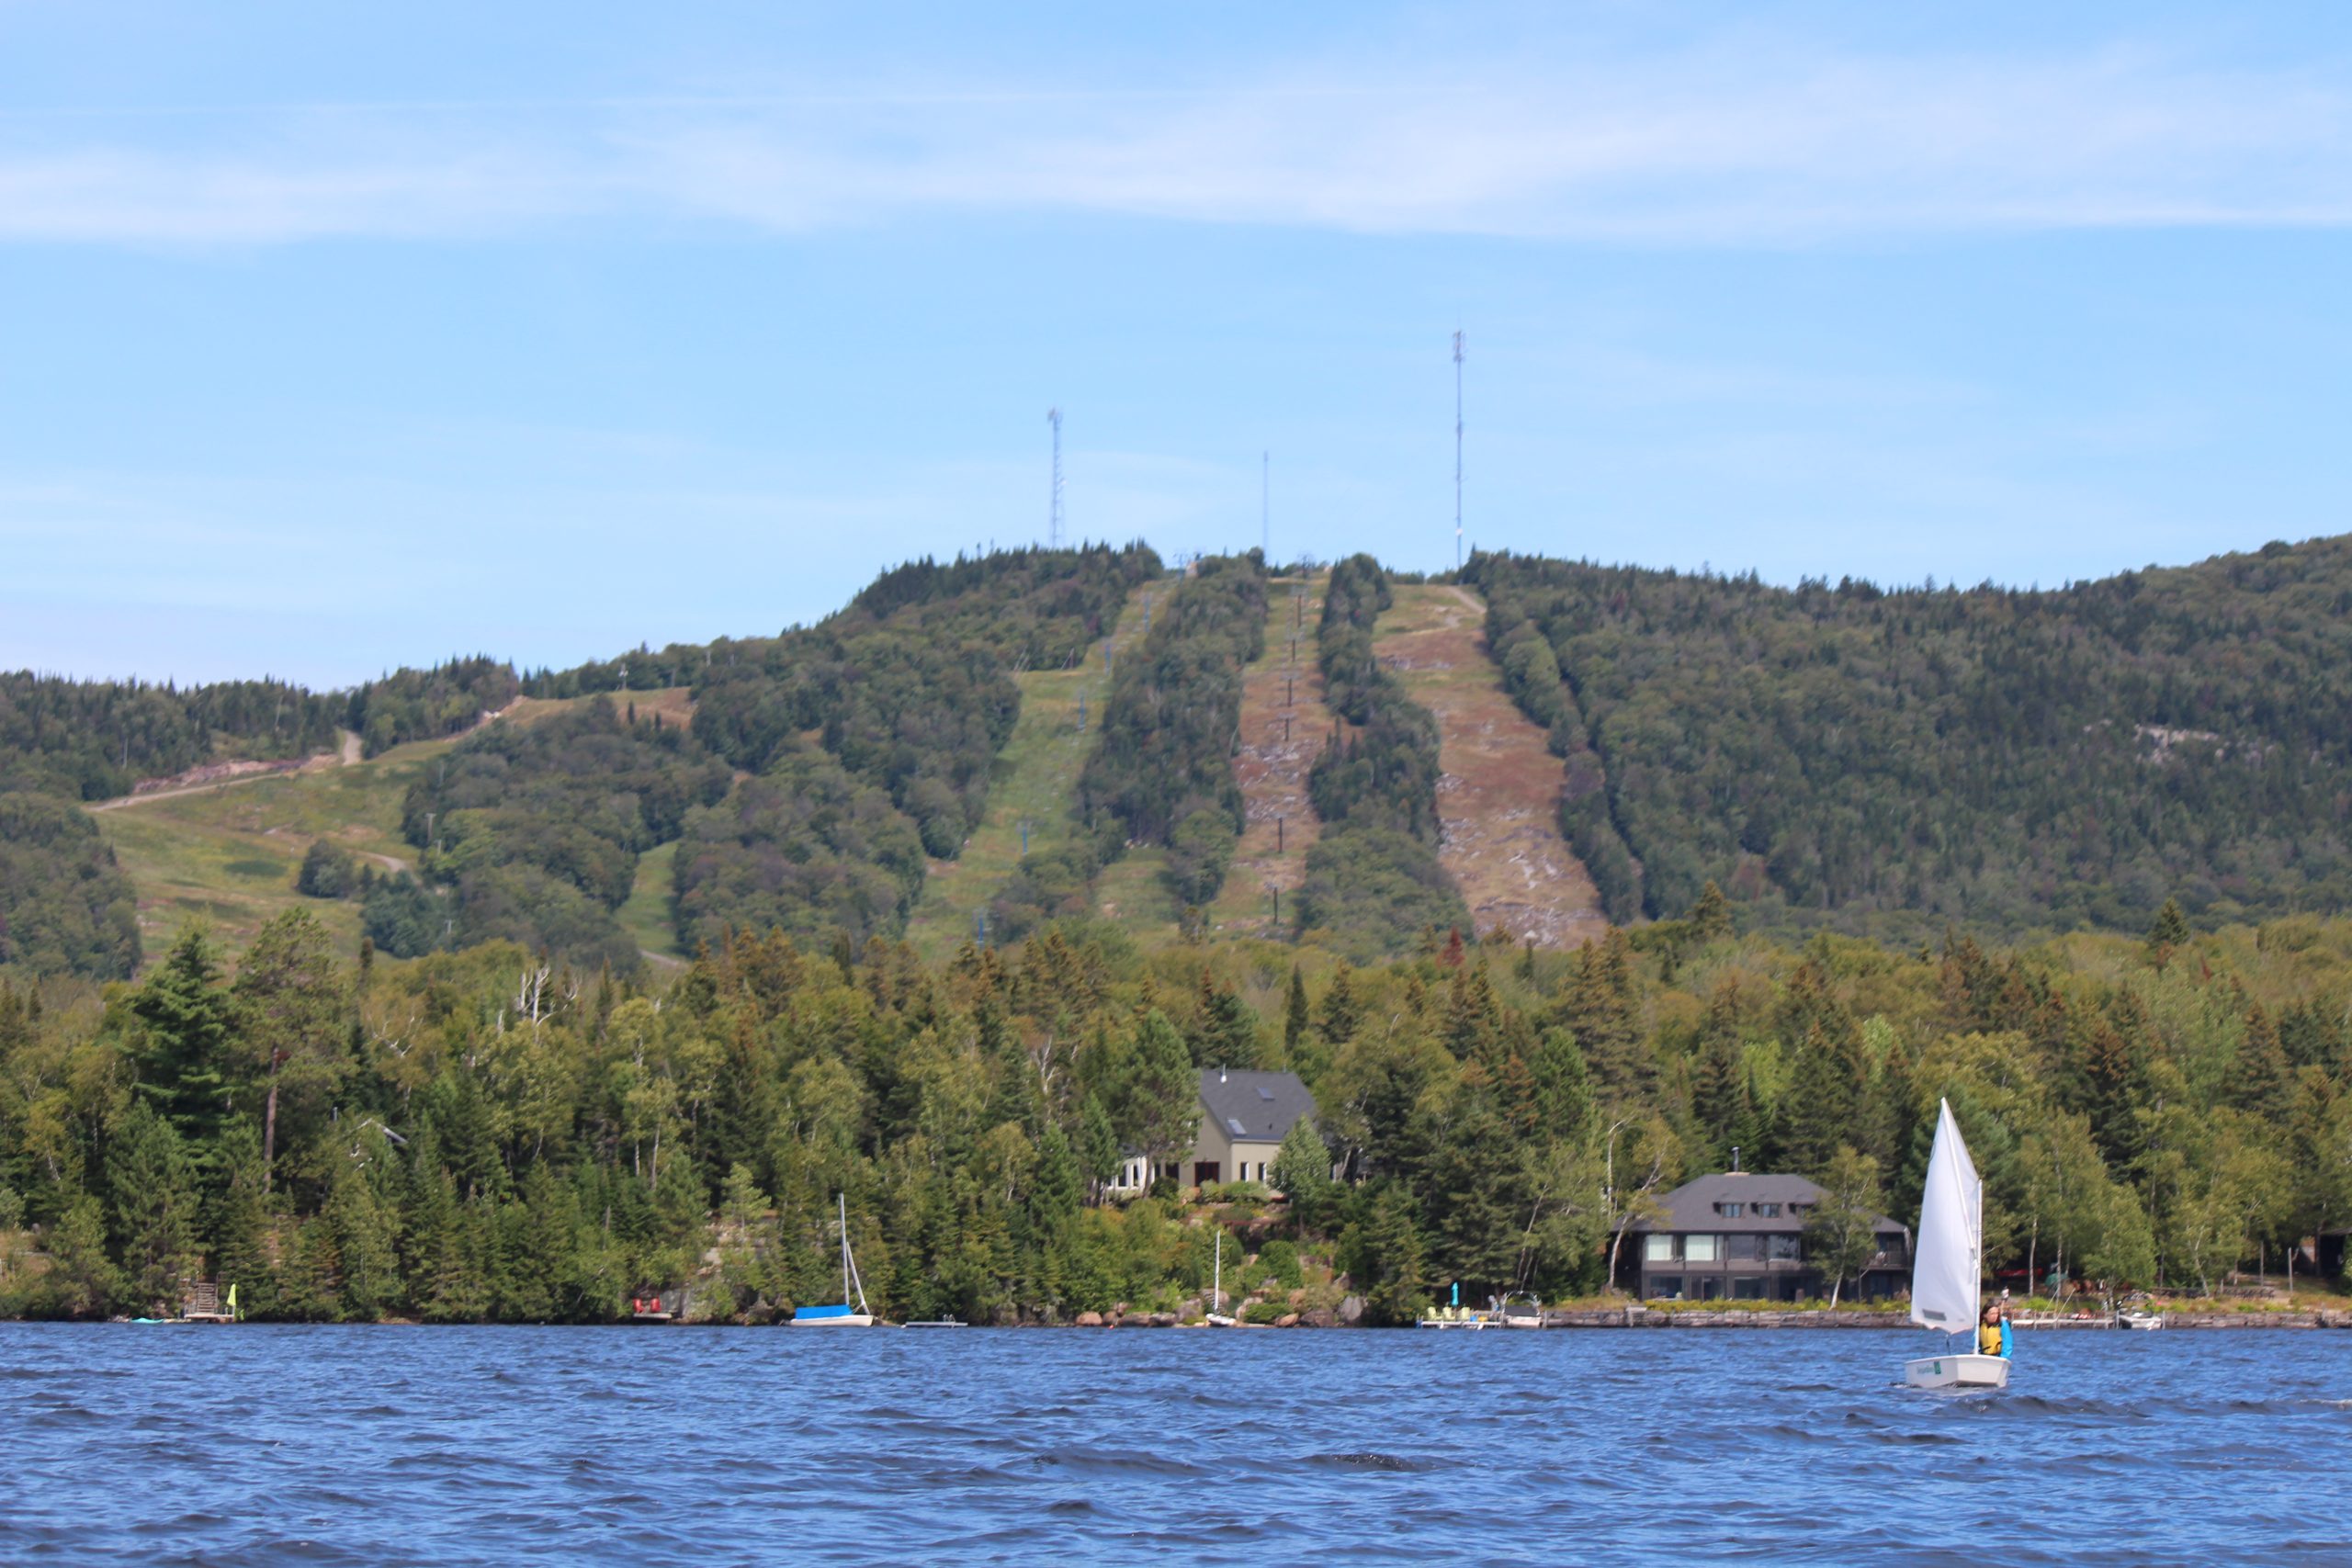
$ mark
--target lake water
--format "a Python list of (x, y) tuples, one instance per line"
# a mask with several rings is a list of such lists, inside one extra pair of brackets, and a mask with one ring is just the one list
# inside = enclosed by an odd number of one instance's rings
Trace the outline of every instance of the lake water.
[(0, 1561), (263, 1564), (622, 1562), (639, 1566), (799, 1562), (1216, 1562), (1666, 1561), (1738, 1554), (1763, 1561), (2352, 1562), (2352, 1333), (2027, 1333), (2007, 1393), (1939, 1397), (1894, 1386), (1898, 1359), (1931, 1348), (1928, 1336), (1850, 1332), (1284, 1333), (0, 1325)]

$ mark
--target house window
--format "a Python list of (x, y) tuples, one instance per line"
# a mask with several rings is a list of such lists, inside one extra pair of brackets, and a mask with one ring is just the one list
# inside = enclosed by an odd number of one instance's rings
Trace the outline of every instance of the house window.
[(1713, 1262), (1718, 1260), (1721, 1237), (1712, 1234), (1694, 1234), (1684, 1236), (1683, 1257), (1686, 1261), (1698, 1262)]
[(1765, 1300), (1767, 1280), (1759, 1277), (1734, 1278), (1730, 1282), (1730, 1297), (1736, 1300)]
[(1781, 1205), (1777, 1202), (1758, 1202), (1754, 1205), (1754, 1213), (1757, 1217), (1765, 1218), (1776, 1218), (1780, 1216)]
[(1753, 1233), (1732, 1234), (1724, 1238), (1724, 1257), (1731, 1261), (1751, 1261), (1762, 1258), (1762, 1235)]
[(1745, 1204), (1740, 1202), (1726, 1202), (1714, 1204), (1715, 1213), (1724, 1217), (1732, 1218), (1741, 1217), (1745, 1210)]
[(1681, 1299), (1683, 1280), (1679, 1276), (1654, 1276), (1648, 1280), (1647, 1299), (1667, 1300)]
[(1676, 1244), (1679, 1238), (1672, 1234), (1651, 1234), (1645, 1238), (1645, 1261), (1675, 1261), (1679, 1256)]
[(1880, 1258), (1891, 1260), (1899, 1259), (1902, 1254), (1902, 1237), (1900, 1233), (1883, 1233), (1878, 1237)]
[(1768, 1260), (1775, 1262), (1795, 1262), (1801, 1259), (1801, 1238), (1795, 1235), (1772, 1235), (1766, 1237)]

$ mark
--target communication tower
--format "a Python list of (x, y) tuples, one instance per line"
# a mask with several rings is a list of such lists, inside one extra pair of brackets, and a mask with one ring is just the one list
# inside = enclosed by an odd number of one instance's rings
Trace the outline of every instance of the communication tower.
[(1064, 524), (1063, 482), (1061, 462), (1061, 412), (1057, 407), (1049, 410), (1047, 417), (1052, 432), (1052, 458), (1049, 508), (1049, 548), (1058, 549), (1062, 546)]
[(1453, 359), (1456, 375), (1456, 412), (1455, 519), (1456, 570), (1462, 566), (1463, 539), (1462, 488), (1463, 484), (1463, 388), (1464, 333), (1458, 329), (1453, 335)]

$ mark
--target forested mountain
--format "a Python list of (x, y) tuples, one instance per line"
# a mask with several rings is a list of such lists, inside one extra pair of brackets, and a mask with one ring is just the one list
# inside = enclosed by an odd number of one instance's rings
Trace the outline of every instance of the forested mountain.
[[(2352, 542), (2327, 541), (2044, 592), (1832, 589), (1481, 555), (1464, 575), (1487, 596), (1491, 655), (1562, 757), (1562, 819), (1621, 928), (1573, 953), (1480, 940), (1436, 860), (1437, 730), (1372, 649), (1388, 575), (1367, 557), (1331, 570), (1319, 654), (1342, 732), (1308, 780), (1322, 828), (1292, 940), (1139, 942), (1096, 913), (1095, 879), (1133, 846), (1154, 846), (1186, 905), (1213, 898), (1241, 821), (1233, 756), (1243, 668), (1262, 648), (1267, 575), (1257, 556), (1200, 561), (1123, 654), (1067, 807), (1083, 831), (1022, 863), (989, 907), (997, 939), (930, 966), (897, 940), (930, 872), (978, 822), (1029, 670), (1083, 659), (1125, 597), (1160, 570), (1148, 550), (1045, 552), (898, 569), (820, 626), (522, 676), (487, 660), (400, 673), (350, 694), (15, 683), (0, 811), (0, 1314), (147, 1309), (189, 1273), (237, 1281), (260, 1316), (599, 1321), (637, 1291), (697, 1279), (704, 1313), (761, 1320), (832, 1290), (826, 1216), (843, 1192), (875, 1303), (885, 1313), (1006, 1320), (1194, 1301), (1220, 1224), (1246, 1311), (1262, 1319), (1362, 1296), (1374, 1321), (1406, 1321), (1440, 1290), (1589, 1292), (1651, 1195), (1728, 1156), (1822, 1179), (1837, 1210), (1913, 1213), (1936, 1100), (1950, 1099), (1986, 1179), (1991, 1265), (2197, 1290), (2352, 1218), (2352, 923), (2342, 919)], [(342, 952), (305, 905), (229, 956), (190, 929), (141, 976), (132, 890), (81, 798), (124, 770), (270, 746), (296, 755), (343, 724), (387, 744), (464, 730), (520, 692), (553, 698), (398, 763), (416, 874), (387, 876), (324, 838), (302, 862), (302, 893), (359, 898), (372, 944)], [(1285, 1203), (1254, 1187), (1105, 1202), (1121, 1153), (1181, 1144), (1201, 1064), (1295, 1069), (1322, 1110), (1277, 1168)], [(649, 972), (616, 914), (667, 844), (683, 971)]]
[(1914, 933), (1953, 920), (1995, 931), (2143, 926), (2169, 895), (2214, 919), (2343, 907), (2352, 889), (2346, 817), (2352, 810), (2352, 539), (2334, 538), (2036, 592), (1990, 588), (1887, 591), (1851, 581), (1781, 589), (1746, 579), (1482, 555), (1464, 573), (1488, 597), (1490, 643), (1526, 712), (1548, 726), (1569, 771), (1562, 821), (1620, 922), (1685, 908), (1709, 879), (1759, 919)]

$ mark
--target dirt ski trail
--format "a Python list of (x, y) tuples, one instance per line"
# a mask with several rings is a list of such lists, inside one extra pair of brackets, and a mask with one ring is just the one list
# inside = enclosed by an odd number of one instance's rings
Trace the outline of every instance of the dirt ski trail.
[(1317, 631), (1324, 600), (1321, 581), (1292, 578), (1270, 581), (1265, 651), (1245, 670), (1236, 771), (1245, 798), (1245, 825), (1223, 888), (1210, 916), (1213, 926), (1234, 933), (1273, 934), (1276, 894), (1285, 906), (1303, 880), (1306, 852), (1319, 835), (1319, 824), (1307, 796), (1307, 773), (1329, 739), (1334, 716), (1325, 704), (1325, 681), (1317, 664)]
[(1395, 589), (1395, 604), (1379, 621), (1374, 650), (1440, 724), (1442, 861), (1458, 882), (1480, 932), (1498, 928), (1544, 947), (1571, 947), (1597, 938), (1608, 929), (1596, 888), (1559, 830), (1557, 813), (1564, 767), (1549, 750), (1546, 734), (1510, 702), (1482, 637), (1486, 607), (1471, 591), (1454, 585), (1407, 585)]

